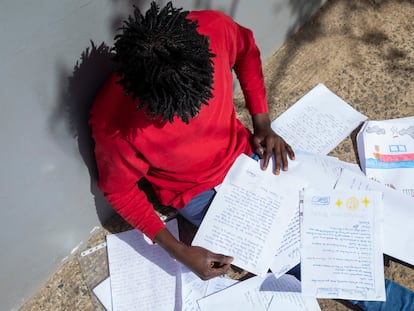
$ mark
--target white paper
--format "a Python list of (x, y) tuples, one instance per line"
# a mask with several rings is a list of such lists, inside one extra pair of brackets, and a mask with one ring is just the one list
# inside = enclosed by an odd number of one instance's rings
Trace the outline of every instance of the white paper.
[(320, 154), (327, 154), (332, 150), (368, 117), (353, 109), (352, 107), (322, 84), (319, 84), (272, 122), (272, 129), (281, 136), (296, 150), (305, 150), (309, 152)]
[(271, 271), (277, 278), (281, 276), (294, 267), (300, 263), (301, 256), (300, 249), (301, 242), (300, 229), (299, 205), (291, 218), (289, 222), (288, 226), (283, 235), (282, 240), (276, 250), (275, 255), (270, 266)]
[(110, 281), (110, 277), (108, 277), (100, 283), (94, 288), (93, 287), (93, 292), (102, 304), (106, 310), (111, 311), (112, 309), (112, 301), (111, 292)]
[(231, 279), (227, 277), (218, 277), (205, 281), (202, 280), (196, 275), (187, 268), (181, 265), (182, 295), (182, 311), (200, 311), (197, 301), (202, 298), (209, 295), (229, 287), (239, 281)]
[[(158, 310), (163, 311), (170, 310), (174, 310), (180, 307), (181, 303), (181, 292), (176, 292), (177, 275), (179, 272), (179, 265), (158, 245), (149, 243), (144, 239), (144, 235), (136, 230), (131, 230), (125, 232), (109, 235), (107, 236), (108, 262), (110, 274), (113, 310)], [(167, 223), (167, 228), (177, 237), (178, 233), (176, 220), (172, 220)]]
[(358, 153), (366, 175), (369, 178), (378, 181), (407, 195), (414, 198), (414, 116), (413, 118), (401, 120), (370, 121), (365, 123), (358, 136)]
[(327, 192), (314, 191), (306, 189), (304, 197), (302, 237), (302, 263), (301, 268), (302, 290), (304, 295), (320, 298), (330, 298), (385, 301), (385, 291), (382, 242), (382, 193), (373, 191), (339, 190)]
[(297, 279), (290, 275), (284, 275), (280, 278), (276, 279), (273, 274), (269, 274), (265, 277), (256, 276), (236, 284), (226, 289), (204, 298), (198, 301), (201, 311), (231, 310), (246, 311), (278, 310), (299, 311), (321, 311), (315, 298), (304, 297), (300, 292), (300, 283)]
[(274, 175), (270, 169), (264, 171), (260, 169), (260, 165), (254, 160), (243, 154), (237, 158), (222, 184), (219, 191), (213, 200), (191, 245), (201, 246), (213, 252), (228, 255), (234, 257), (233, 264), (255, 274), (266, 274), (291, 217), (297, 207), (299, 200), (299, 192), (303, 187), (304, 181), (285, 175)]
[(383, 205), (384, 223), (383, 228), (384, 248), (384, 252), (388, 255), (408, 263), (414, 266), (414, 250), (413, 246), (414, 238), (414, 227), (413, 223), (414, 217), (414, 200), (411, 198), (397, 191), (379, 183), (371, 180), (365, 177), (347, 170), (343, 170), (335, 188), (340, 189), (372, 190), (383, 192)]

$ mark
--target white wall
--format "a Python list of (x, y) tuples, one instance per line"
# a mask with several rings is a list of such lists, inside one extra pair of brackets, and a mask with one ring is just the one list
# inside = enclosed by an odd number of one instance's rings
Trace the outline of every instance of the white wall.
[[(0, 147), (0, 203), (1, 208), (0, 231), (0, 301), (2, 310), (16, 309), (38, 289), (81, 242), (87, 240), (92, 229), (110, 216), (112, 211), (96, 188), (93, 177), (96, 173), (88, 129), (85, 122), (87, 118), (87, 108), (111, 67), (106, 49), (99, 46), (103, 42), (111, 46), (114, 31), (134, 4), (146, 9), (150, 1), (94, 0), (45, 0), (33, 1), (3, 0), (0, 9)], [(298, 27), (323, 1), (299, 0), (237, 0), (227, 1), (177, 0), (175, 5), (190, 9), (220, 9), (232, 16), (239, 22), (253, 30), (264, 59), (281, 45), (289, 32)]]

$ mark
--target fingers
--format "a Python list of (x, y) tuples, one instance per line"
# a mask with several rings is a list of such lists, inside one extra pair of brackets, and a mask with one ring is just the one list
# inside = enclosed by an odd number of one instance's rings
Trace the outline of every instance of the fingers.
[(260, 138), (256, 137), (253, 137), (252, 141), (251, 139), (251, 143), (253, 148), (254, 153), (256, 153), (261, 159), (263, 156), (265, 151), (262, 145), (261, 146), (261, 142)]
[(254, 136), (251, 141), (252, 146), (254, 151), (259, 157), (263, 159), (262, 164), (262, 169), (266, 170), (269, 164), (272, 154), (274, 154), (274, 174), (279, 175), (281, 170), (286, 171), (288, 170), (288, 156), (292, 161), (295, 157), (294, 152), (290, 145), (288, 145), (279, 135), (273, 134), (275, 135), (268, 135), (264, 137), (260, 138), (262, 136)]
[(222, 267), (222, 266), (229, 265), (233, 262), (234, 258), (230, 256), (226, 256), (221, 254), (211, 254), (210, 259), (209, 257), (210, 264), (210, 268), (214, 269)]
[(288, 169), (288, 157), (292, 160), (293, 160), (295, 156), (293, 150), (290, 145), (289, 145), (282, 139), (280, 138), (275, 142), (274, 147), (274, 159), (275, 163), (274, 170), (274, 174), (278, 175), (280, 174), (280, 170), (287, 171)]
[(209, 263), (210, 269), (215, 276), (225, 274), (230, 267), (230, 266), (234, 259), (233, 257), (227, 256), (220, 254), (212, 254)]

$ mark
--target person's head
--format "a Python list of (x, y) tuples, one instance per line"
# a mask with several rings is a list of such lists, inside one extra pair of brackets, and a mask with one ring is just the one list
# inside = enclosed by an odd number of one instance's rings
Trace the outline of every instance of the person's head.
[(197, 115), (202, 104), (207, 104), (208, 99), (212, 98), (213, 67), (211, 58), (215, 56), (210, 52), (208, 39), (197, 32), (198, 22), (187, 19), (188, 12), (173, 7), (170, 1), (162, 10), (153, 1), (149, 10), (143, 15), (138, 8), (134, 6), (134, 14), (128, 17), (121, 28), (122, 33), (115, 36), (114, 50), (114, 59), (117, 64), (117, 72), (120, 77), (119, 82), (126, 93), (139, 101), (138, 109), (146, 109), (148, 117), (159, 117), (172, 122), (175, 115), (188, 124), (189, 119)]

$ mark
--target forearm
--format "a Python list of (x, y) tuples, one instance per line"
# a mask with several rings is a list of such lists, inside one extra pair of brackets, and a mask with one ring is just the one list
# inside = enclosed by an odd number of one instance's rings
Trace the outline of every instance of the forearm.
[(187, 246), (179, 241), (166, 229), (162, 229), (156, 234), (154, 241), (167, 251), (171, 257), (177, 260), (186, 266), (203, 280), (205, 280), (224, 274), (229, 268), (233, 258), (225, 255), (212, 253), (204, 248), (196, 246)]
[(164, 228), (159, 231), (156, 235), (154, 239), (154, 242), (161, 246), (164, 250), (166, 250), (171, 257), (180, 261), (182, 261), (183, 253), (184, 255), (185, 250), (187, 247), (186, 245), (179, 241), (171, 234), (167, 228)]

